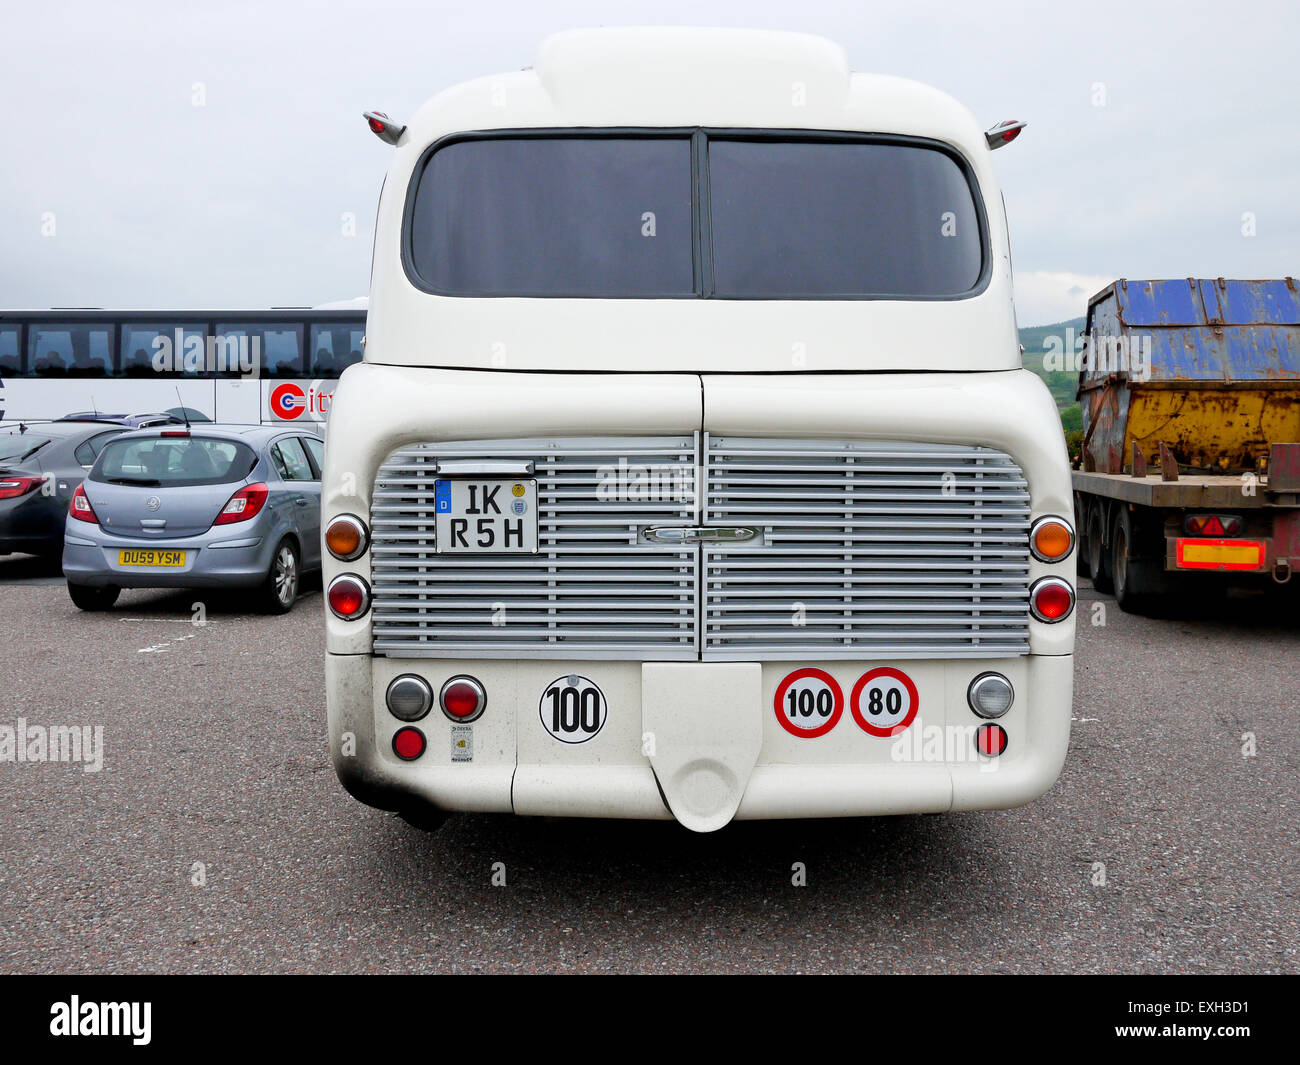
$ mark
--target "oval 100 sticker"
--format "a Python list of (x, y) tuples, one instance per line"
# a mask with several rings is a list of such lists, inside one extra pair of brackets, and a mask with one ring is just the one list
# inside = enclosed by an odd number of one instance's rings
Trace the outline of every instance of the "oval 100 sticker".
[(801, 738), (813, 738), (824, 735), (836, 725), (844, 711), (844, 698), (842, 689), (832, 676), (823, 670), (810, 667), (797, 670), (786, 676), (776, 690), (774, 703), (777, 719), (788, 733)]
[(869, 671), (858, 680), (851, 693), (850, 707), (854, 720), (864, 730), (873, 736), (889, 737), (907, 728), (915, 718), (919, 707), (919, 696), (915, 684), (907, 674), (893, 667), (879, 667)]

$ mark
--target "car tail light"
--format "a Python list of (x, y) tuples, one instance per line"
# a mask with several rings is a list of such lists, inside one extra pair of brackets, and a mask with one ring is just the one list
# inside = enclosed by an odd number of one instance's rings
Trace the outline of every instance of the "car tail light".
[(1044, 517), (1035, 522), (1030, 531), (1030, 548), (1035, 557), (1043, 562), (1058, 562), (1065, 558), (1074, 547), (1075, 537), (1074, 531), (1070, 524), (1057, 517)]
[(371, 599), (370, 588), (365, 580), (354, 574), (343, 574), (331, 580), (327, 592), (327, 600), (330, 608), (335, 615), (345, 620), (353, 620), (366, 613), (369, 608)]
[(82, 485), (78, 485), (71, 500), (69, 511), (70, 516), (75, 519), (94, 524), (98, 524), (98, 520)]
[(410, 761), (417, 759), (423, 754), (426, 748), (426, 741), (424, 735), (419, 729), (411, 726), (407, 726), (398, 730), (393, 736), (392, 745), (394, 753), (403, 760)]
[(191, 434), (189, 430), (164, 430), (159, 435), (164, 438), (189, 438)]
[(1030, 606), (1034, 617), (1043, 622), (1057, 622), (1067, 617), (1073, 608), (1075, 601), (1074, 589), (1065, 581), (1059, 578), (1049, 577), (1035, 582), (1030, 589)]
[(486, 707), (486, 693), (481, 683), (473, 677), (461, 675), (449, 679), (442, 687), (439, 698), (440, 705), (445, 715), (454, 721), (465, 722), (477, 719)]
[(984, 718), (999, 718), (1009, 710), (1014, 700), (1014, 692), (1011, 684), (1007, 678), (997, 673), (990, 672), (982, 674), (974, 679), (968, 689), (968, 702), (973, 712)]
[(1008, 742), (1007, 732), (999, 725), (995, 724), (980, 725), (976, 732), (976, 744), (978, 752), (982, 755), (989, 757), (999, 756), (1006, 750)]
[(47, 480), (46, 476), (33, 477), (21, 476), (7, 476), (0, 479), (0, 499), (8, 499), (23, 496), (35, 490)]
[(326, 546), (332, 555), (339, 560), (350, 561), (355, 559), (365, 552), (369, 543), (369, 532), (363, 521), (351, 515), (343, 514), (333, 519), (327, 527), (325, 535)]
[(269, 487), (264, 483), (258, 482), (244, 487), (235, 492), (227, 502), (213, 523), (215, 525), (231, 524), (252, 519), (263, 509), (269, 496)]
[(1199, 515), (1188, 515), (1185, 519), (1184, 526), (1187, 533), (1197, 536), (1210, 537), (1234, 537), (1242, 530), (1242, 519), (1235, 515), (1213, 514), (1201, 514)]

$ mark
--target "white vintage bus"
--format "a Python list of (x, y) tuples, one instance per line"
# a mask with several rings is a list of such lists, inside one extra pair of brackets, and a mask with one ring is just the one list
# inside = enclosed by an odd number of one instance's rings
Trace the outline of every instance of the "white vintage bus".
[(370, 111), (370, 128), (395, 147), (378, 210), (365, 361), (344, 373), (330, 414), (324, 487), (328, 710), (333, 762), (343, 785), (360, 800), (430, 826), (446, 811), (674, 819), (700, 832), (740, 819), (870, 815), (1015, 806), (1039, 795), (1055, 781), (1066, 755), (1071, 709), (1075, 557), (1066, 451), (1050, 394), (1019, 361), (1007, 227), (990, 154), (1024, 123), (1003, 123), (987, 133), (949, 96), (905, 79), (850, 73), (843, 50), (819, 37), (685, 28), (563, 32), (544, 41), (533, 68), (458, 85), (436, 96), (405, 125)]

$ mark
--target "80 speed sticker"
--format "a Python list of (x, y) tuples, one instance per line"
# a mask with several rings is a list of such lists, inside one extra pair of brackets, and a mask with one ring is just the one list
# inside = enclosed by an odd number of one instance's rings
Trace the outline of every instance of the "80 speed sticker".
[(608, 705), (600, 688), (588, 678), (577, 675), (565, 675), (548, 684), (541, 697), (539, 711), (542, 725), (555, 740), (570, 744), (582, 743), (595, 737), (603, 727), (608, 715)]
[(851, 693), (850, 706), (854, 720), (864, 730), (873, 736), (889, 737), (907, 728), (915, 718), (919, 707), (919, 695), (915, 684), (907, 674), (893, 667), (880, 667), (871, 670), (859, 678)]
[(794, 671), (784, 678), (775, 693), (775, 710), (778, 721), (788, 733), (803, 738), (815, 738), (828, 733), (838, 722), (844, 710), (843, 692), (836, 680), (824, 670), (810, 667)]

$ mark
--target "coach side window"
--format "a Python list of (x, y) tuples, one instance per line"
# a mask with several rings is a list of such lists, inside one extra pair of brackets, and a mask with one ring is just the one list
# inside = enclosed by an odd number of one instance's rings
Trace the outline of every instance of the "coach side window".
[(106, 324), (67, 322), (32, 324), (28, 330), (28, 361), (31, 372), (37, 376), (64, 377), (102, 377), (112, 374), (111, 326)]
[(19, 341), (19, 331), (17, 326), (0, 326), (0, 374), (13, 376), (21, 373), (21, 362), (18, 345)]

